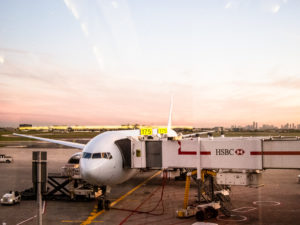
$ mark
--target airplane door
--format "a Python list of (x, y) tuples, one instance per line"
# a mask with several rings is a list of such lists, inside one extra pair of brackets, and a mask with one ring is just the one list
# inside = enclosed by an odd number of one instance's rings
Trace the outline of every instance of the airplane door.
[(146, 167), (149, 168), (161, 168), (162, 166), (162, 142), (160, 141), (146, 141)]
[(127, 138), (123, 139), (122, 139), (115, 141), (115, 143), (118, 147), (122, 156), (123, 160), (123, 168), (131, 168), (131, 140)]

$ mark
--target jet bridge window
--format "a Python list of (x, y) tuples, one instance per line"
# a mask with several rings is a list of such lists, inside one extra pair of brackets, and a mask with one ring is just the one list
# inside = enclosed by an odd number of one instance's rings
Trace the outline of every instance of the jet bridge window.
[(87, 159), (91, 158), (92, 154), (87, 152), (84, 152), (83, 154), (83, 158), (86, 158)]

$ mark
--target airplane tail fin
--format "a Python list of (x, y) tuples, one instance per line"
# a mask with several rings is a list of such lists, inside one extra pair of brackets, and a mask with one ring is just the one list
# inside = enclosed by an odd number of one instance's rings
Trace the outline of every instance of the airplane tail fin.
[(169, 114), (168, 122), (167, 131), (167, 136), (170, 137), (177, 136), (176, 132), (173, 130), (172, 129), (172, 118), (173, 102), (173, 94), (171, 97), (170, 107)]

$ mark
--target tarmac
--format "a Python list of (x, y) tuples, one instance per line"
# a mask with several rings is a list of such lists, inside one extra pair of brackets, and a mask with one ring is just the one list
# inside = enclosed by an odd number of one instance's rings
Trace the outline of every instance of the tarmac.
[[(130, 225), (157, 224), (198, 224), (195, 218), (180, 219), (176, 217), (176, 210), (183, 206), (183, 199), (185, 182), (173, 180), (174, 174), (163, 182), (161, 174), (153, 176), (157, 171), (140, 172), (136, 177), (123, 184), (112, 187), (111, 192), (108, 197), (114, 205), (110, 211), (97, 211), (96, 200), (86, 201), (49, 201), (45, 202), (43, 218), (43, 224), (50, 225), (64, 224), (64, 225), (97, 224), (113, 225), (122, 224)], [(228, 218), (219, 213), (217, 218), (204, 221), (208, 223), (223, 225), (239, 224), (250, 225), (295, 225), (300, 224), (300, 185), (297, 181), (300, 170), (268, 170), (263, 173), (263, 187), (253, 188), (233, 186), (231, 194), (232, 206), (232, 216)], [(32, 151), (48, 151), (48, 173), (60, 173), (60, 168), (66, 163), (70, 156), (79, 151), (75, 149), (55, 148), (22, 148), (14, 146), (0, 148), (0, 154), (12, 155), (14, 162), (10, 164), (0, 163), (0, 196), (11, 190), (21, 191), (32, 187), (31, 173)], [(13, 225), (22, 225), (37, 224), (36, 215), (36, 201), (23, 200), (20, 204), (9, 206), (0, 205), (0, 224)], [(190, 204), (196, 199), (196, 184), (192, 182), (190, 193)]]

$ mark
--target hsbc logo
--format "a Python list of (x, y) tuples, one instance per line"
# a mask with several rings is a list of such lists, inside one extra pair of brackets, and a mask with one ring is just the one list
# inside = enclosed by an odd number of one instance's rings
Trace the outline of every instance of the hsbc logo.
[(242, 149), (236, 149), (235, 152), (236, 155), (244, 155), (245, 151)]
[(231, 149), (216, 149), (216, 155), (244, 155), (245, 151), (246, 150), (240, 149), (235, 149), (237, 150)]

